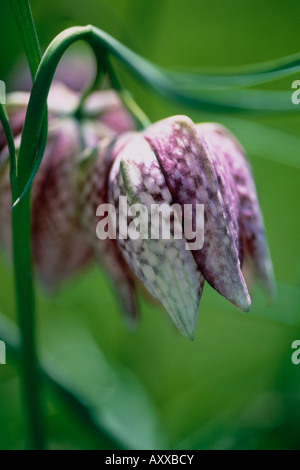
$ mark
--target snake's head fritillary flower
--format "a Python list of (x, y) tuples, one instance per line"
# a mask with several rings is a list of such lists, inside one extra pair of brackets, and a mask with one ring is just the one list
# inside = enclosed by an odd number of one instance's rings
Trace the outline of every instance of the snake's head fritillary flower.
[[(76, 115), (79, 120), (69, 117), (79, 109), (80, 93), (56, 82), (51, 89), (48, 102), (49, 114), (49, 134), (44, 159), (33, 185), (32, 218), (33, 252), (40, 278), (45, 286), (51, 289), (80, 269), (94, 256), (106, 267), (129, 320), (134, 320), (137, 314), (134, 275), (140, 279), (150, 293), (163, 304), (180, 331), (188, 338), (194, 339), (197, 326), (198, 309), (205, 280), (219, 293), (242, 311), (248, 311), (251, 304), (250, 298), (242, 270), (244, 261), (251, 266), (271, 294), (274, 290), (274, 278), (255, 187), (250, 168), (242, 147), (226, 129), (216, 124), (195, 124), (186, 116), (176, 116), (160, 121), (142, 132), (135, 132), (133, 119), (123, 108), (117, 95), (111, 89), (92, 93)], [(8, 246), (10, 235), (8, 154), (3, 133), (0, 127), (0, 214), (1, 218), (0, 243)], [(8, 96), (8, 108), (14, 136), (18, 147), (29, 95), (25, 92)], [(112, 234), (99, 241), (94, 230), (99, 216), (97, 208), (111, 204), (115, 209), (116, 218), (111, 221)], [(151, 215), (154, 206), (161, 224), (158, 229), (141, 216), (140, 237), (124, 236), (137, 221), (133, 218), (141, 211)], [(161, 233), (168, 227), (169, 216), (169, 237), (162, 237)], [(195, 234), (201, 234), (202, 244), (195, 243)], [(119, 222), (125, 213), (127, 217), (125, 225)], [(136, 213), (132, 212), (132, 206), (139, 207)], [(187, 234), (186, 225), (191, 229)]]
[[(87, 226), (95, 226), (95, 210), (99, 204), (109, 203), (116, 208), (116, 240), (112, 241), (111, 252), (119, 264), (124, 267), (124, 260), (153, 296), (161, 301), (181, 332), (192, 340), (195, 336), (199, 304), (205, 280), (223, 296), (242, 311), (249, 311), (251, 302), (242, 271), (243, 258), (247, 250), (252, 258), (259, 274), (269, 288), (272, 284), (272, 270), (268, 251), (263, 234), (263, 227), (254, 184), (249, 167), (241, 148), (225, 129), (212, 125), (196, 125), (186, 116), (175, 116), (156, 123), (141, 133), (133, 132), (101, 149), (96, 165), (93, 170), (94, 184), (90, 185), (91, 177), (86, 181), (84, 201), (90, 201), (85, 206)], [(175, 207), (169, 239), (147, 235), (148, 223), (142, 224), (139, 231), (145, 235), (136, 238), (123, 236), (124, 226), (120, 226), (120, 215), (122, 211), (130, 216), (127, 220), (127, 230), (133, 220), (131, 206), (136, 204), (147, 209), (148, 215), (153, 206), (168, 208)], [(204, 206), (204, 246), (196, 247), (186, 235), (183, 220), (195, 217), (195, 225), (202, 223), (201, 212), (197, 212), (197, 205)], [(126, 208), (121, 203), (122, 197), (126, 197)], [(99, 247), (104, 242), (98, 240)], [(174, 234), (182, 233), (181, 238)], [(179, 218), (180, 208), (183, 216)]]
[[(153, 296), (160, 300), (183, 335), (190, 339), (194, 339), (197, 326), (197, 316), (199, 303), (204, 283), (204, 279), (194, 259), (192, 252), (186, 249), (186, 240), (182, 237), (177, 239), (172, 229), (169, 238), (154, 237), (150, 234), (144, 238), (140, 237), (136, 239), (122, 237), (121, 227), (117, 227), (118, 233), (117, 238), (119, 247), (127, 263)], [(167, 185), (155, 153), (143, 135), (138, 134), (133, 136), (119, 152), (111, 171), (109, 181), (109, 200), (117, 209), (117, 213), (123, 212), (119, 204), (120, 196), (127, 196), (128, 211), (130, 207), (135, 204), (144, 206), (150, 214), (154, 205), (169, 207), (173, 204), (172, 195)], [(174, 211), (174, 229), (182, 233), (181, 222)], [(144, 228), (148, 228), (148, 222)]]
[(54, 119), (50, 124), (47, 145), (40, 169), (34, 182), (32, 194), (32, 232), (33, 252), (40, 280), (45, 288), (50, 291), (60, 286), (62, 282), (85, 266), (92, 259), (92, 251), (81, 228), (78, 203), (78, 191), (76, 175), (81, 153), (81, 137), (78, 125), (71, 119)]
[[(47, 144), (42, 163), (34, 182), (32, 192), (32, 230), (33, 254), (39, 278), (46, 290), (51, 291), (57, 287), (72, 274), (84, 267), (91, 258), (92, 251), (85, 239), (80, 225), (77, 202), (78, 194), (76, 178), (76, 173), (81, 151), (81, 138), (77, 124), (73, 120), (53, 118), (50, 122)], [(1, 155), (6, 168), (0, 181), (0, 215), (1, 219), (0, 240), (2, 247), (10, 252), (10, 241), (11, 237), (10, 224), (11, 213), (10, 208), (12, 204), (10, 193), (8, 155), (6, 147)], [(20, 139), (16, 139), (16, 146), (18, 147)]]
[[(90, 261), (94, 253), (82, 228), (79, 201), (79, 184), (82, 159), (95, 148), (103, 137), (117, 137), (121, 132), (133, 129), (133, 121), (129, 114), (123, 107), (115, 92), (111, 90), (100, 91), (91, 95), (81, 111), (80, 121), (68, 116), (78, 109), (80, 101), (80, 94), (55, 81), (51, 89), (48, 101), (49, 117), (49, 129), (46, 150), (39, 170), (33, 184), (32, 195), (32, 228), (33, 254), (39, 278), (46, 289), (51, 290), (60, 286), (62, 282), (81, 269)], [(10, 194), (8, 152), (2, 127), (0, 125), (0, 245), (10, 252), (10, 224), (11, 215), (10, 208), (12, 203)], [(20, 145), (21, 133), (30, 94), (23, 92), (7, 95), (8, 111), (16, 148)]]

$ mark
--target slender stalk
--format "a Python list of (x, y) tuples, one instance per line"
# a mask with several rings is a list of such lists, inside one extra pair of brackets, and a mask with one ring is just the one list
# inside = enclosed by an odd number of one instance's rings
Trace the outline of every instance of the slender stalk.
[[(13, 249), (16, 297), (18, 320), (21, 335), (22, 367), (22, 376), (23, 394), (29, 433), (28, 440), (28, 446), (32, 449), (41, 449), (45, 448), (44, 430), (42, 413), (41, 386), (38, 370), (38, 360), (36, 350), (35, 319), (35, 304), (32, 265), (31, 240), (31, 194), (29, 190), (18, 206), (13, 209), (12, 214)], [(15, 19), (23, 41), (33, 80), (37, 70), (41, 56), (36, 32), (28, 0), (10, 0)], [(19, 166), (21, 161), (18, 161), (18, 168), (11, 172), (11, 184), (13, 201), (19, 193), (20, 179)]]
[(124, 105), (129, 111), (132, 115), (139, 129), (143, 130), (149, 126), (151, 122), (142, 109), (138, 105), (133, 98), (129, 91), (124, 88), (121, 84), (112, 66), (111, 62), (105, 53), (105, 68), (107, 72), (111, 82), (112, 86), (118, 93)]
[(14, 264), (16, 291), (16, 296), (18, 319), (21, 335), (21, 348), (22, 352), (21, 359), (21, 369), (23, 388), (24, 401), (26, 410), (29, 433), (28, 440), (28, 444), (31, 449), (42, 449), (45, 447), (44, 436), (44, 429), (41, 408), (42, 410), (40, 387), (40, 378), (38, 374), (38, 361), (36, 352), (35, 329), (35, 304), (33, 282), (33, 277), (31, 265), (31, 238), (30, 205), (31, 194), (29, 190), (28, 192), (17, 207), (12, 211), (13, 241)]

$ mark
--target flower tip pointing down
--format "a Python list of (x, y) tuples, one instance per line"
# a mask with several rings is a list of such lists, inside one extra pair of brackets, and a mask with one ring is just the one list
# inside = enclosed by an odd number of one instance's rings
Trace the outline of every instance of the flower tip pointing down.
[(162, 303), (179, 330), (186, 338), (193, 341), (196, 335), (198, 308), (205, 280), (224, 297), (243, 312), (250, 312), (251, 301), (242, 271), (243, 251), (249, 257), (257, 274), (269, 292), (273, 292), (272, 269), (267, 245), (263, 236), (263, 224), (252, 174), (243, 151), (227, 130), (215, 125), (196, 125), (186, 116), (174, 116), (154, 124), (141, 133), (132, 133), (120, 150), (116, 151), (116, 156), (110, 173), (108, 186), (109, 200), (119, 211), (118, 200), (120, 196), (127, 196), (128, 206), (138, 203), (150, 209), (151, 205), (158, 203), (170, 206), (175, 203), (184, 211), (184, 204), (203, 204), (205, 213), (205, 239), (202, 249), (186, 250), (186, 242), (172, 238), (168, 240), (121, 240), (117, 237), (120, 250), (126, 262), (152, 295)]
[(178, 329), (184, 337), (190, 341), (194, 341), (196, 337), (197, 328), (198, 324), (198, 310), (199, 304), (197, 304), (196, 309), (194, 305), (190, 305), (187, 310), (181, 309), (176, 304), (170, 305), (170, 303), (166, 304), (162, 302), (164, 305), (169, 315), (170, 315)]
[[(183, 335), (192, 340), (196, 337), (198, 308), (203, 288), (204, 280), (191, 252), (185, 248), (185, 238), (176, 239), (170, 232), (170, 238), (165, 239), (148, 237), (135, 239), (129, 238), (117, 237), (119, 248), (124, 258), (134, 273), (143, 283), (149, 292), (162, 303), (176, 325)], [(131, 138), (120, 151), (115, 161), (109, 176), (109, 200), (116, 208), (118, 213), (124, 211), (120, 204), (120, 196), (127, 196), (127, 212), (132, 204), (141, 204), (150, 211), (154, 204), (172, 206), (172, 196), (167, 186), (155, 154), (152, 148), (143, 136), (137, 135)], [(141, 231), (148, 229), (148, 217), (144, 220), (140, 219)], [(173, 213), (177, 224), (177, 214)]]
[(192, 342), (194, 342), (196, 338), (197, 327), (197, 323), (193, 331), (190, 331), (185, 334), (183, 334), (185, 338)]
[[(112, 94), (93, 94), (90, 111), (100, 111), (108, 99), (107, 116), (95, 117), (97, 128), (85, 125), (84, 130), (87, 142), (98, 142), (99, 136), (105, 135), (97, 155), (89, 161), (87, 172), (80, 187), (80, 198), (76, 199), (77, 188), (71, 172), (77, 167), (79, 144), (77, 132), (71, 132), (76, 123), (59, 125), (61, 118), (50, 120), (50, 130), (45, 157), (33, 189), (33, 214), (40, 214), (42, 196), (46, 199), (53, 221), (59, 223), (58, 199), (66, 198), (65, 205), (72, 208), (72, 220), (59, 231), (55, 240), (50, 230), (46, 239), (53, 249), (46, 257), (45, 240), (39, 217), (35, 216), (33, 226), (34, 253), (41, 278), (48, 284), (57, 279), (57, 272), (67, 248), (83, 249), (81, 256), (75, 258), (65, 271), (63, 278), (85, 265), (93, 254), (107, 268), (123, 307), (128, 326), (132, 330), (136, 328), (137, 322), (136, 288), (132, 272), (140, 279), (150, 293), (162, 303), (180, 332), (191, 342), (196, 338), (198, 310), (205, 280), (224, 297), (243, 312), (250, 312), (251, 301), (242, 272), (243, 252), (246, 266), (249, 258), (252, 272), (259, 278), (269, 294), (270, 299), (274, 299), (276, 289), (272, 265), (264, 233), (263, 223), (251, 170), (242, 148), (228, 130), (215, 123), (195, 125), (187, 116), (174, 116), (154, 124), (141, 133), (137, 133), (126, 119), (120, 123), (119, 103), (111, 103)], [(184, 205), (204, 205), (205, 221), (205, 239), (202, 249), (186, 250), (186, 238), (177, 239), (172, 232), (170, 239), (108, 239), (99, 243), (95, 235), (96, 207), (109, 201), (120, 213), (119, 196), (127, 196), (128, 205), (143, 204), (150, 214), (152, 205), (179, 206), (184, 211)], [(14, 135), (19, 135), (24, 116), (18, 114), (15, 118)], [(74, 237), (74, 226), (80, 228), (80, 237)], [(82, 210), (81, 220), (77, 220), (77, 206)], [(62, 170), (66, 166), (66, 179), (62, 178)], [(49, 168), (53, 181), (49, 187)], [(0, 131), (0, 152), (3, 139)], [(74, 198), (76, 207), (71, 206)]]
[(246, 296), (242, 296), (244, 297), (240, 298), (238, 303), (238, 307), (243, 313), (247, 313), (250, 311), (251, 305), (251, 299), (249, 295), (249, 294)]

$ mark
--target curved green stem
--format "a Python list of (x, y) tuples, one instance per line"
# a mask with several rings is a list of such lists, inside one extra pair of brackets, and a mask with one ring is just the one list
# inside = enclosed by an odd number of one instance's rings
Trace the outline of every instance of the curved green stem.
[[(186, 89), (186, 81), (180, 82), (178, 73), (176, 77), (130, 50), (105, 32), (90, 25), (85, 27), (76, 27), (70, 28), (59, 34), (48, 47), (41, 61), (33, 87), (25, 122), (20, 151), (20, 171), (22, 179), (20, 197), (22, 198), (25, 193), (24, 188), (29, 187), (33, 180), (40, 163), (39, 159), (35, 161), (41, 130), (43, 113), (45, 112), (47, 98), (55, 71), (62, 56), (71, 45), (80, 40), (85, 41), (91, 46), (98, 58), (100, 50), (112, 55), (123, 64), (150, 89), (170, 100), (175, 101), (197, 108), (224, 111), (288, 111), (298, 111), (296, 106), (291, 103), (290, 93), (280, 92), (266, 92), (259, 90), (215, 90), (208, 92), (199, 86), (199, 90), (190, 91)], [(142, 122), (143, 118), (138, 116), (137, 109), (132, 106), (129, 95), (123, 93), (123, 98), (129, 108), (136, 114), (137, 120)]]
[(109, 59), (105, 53), (105, 69), (106, 69), (112, 85), (113, 87), (118, 93), (124, 105), (131, 113), (135, 120), (136, 124), (141, 131), (146, 128), (152, 123), (148, 118), (144, 112), (137, 104), (128, 90), (123, 88), (115, 72)]
[[(80, 40), (86, 41), (93, 49), (97, 58), (99, 55), (99, 48), (105, 48), (119, 58), (123, 58), (122, 51), (118, 53), (118, 47), (119, 43), (105, 33), (96, 29), (92, 26), (74, 27), (67, 30), (58, 35), (52, 42), (43, 56), (37, 72), (30, 99), (24, 125), (19, 155), (19, 161), (18, 168), (20, 177), (19, 182), (22, 191), (18, 194), (23, 198), (24, 190), (28, 185), (32, 183), (40, 162), (35, 160), (42, 128), (43, 116), (46, 110), (47, 99), (52, 81), (57, 67), (63, 55), (71, 45)], [(133, 102), (129, 105), (129, 98), (127, 95), (126, 99), (129, 107), (131, 105), (131, 111), (137, 114), (137, 109), (133, 109)], [(145, 125), (145, 118), (139, 112), (140, 118), (136, 117), (138, 121), (143, 119)], [(106, 37), (111, 39), (112, 43), (110, 48)]]
[[(44, 426), (42, 412), (41, 385), (38, 369), (39, 367), (36, 349), (35, 320), (35, 302), (32, 263), (31, 242), (31, 194), (29, 190), (18, 206), (12, 211), (12, 228), (14, 267), (16, 291), (16, 299), (18, 319), (21, 335), (22, 365), (22, 378), (24, 402), (26, 410), (29, 433), (29, 448), (34, 449), (45, 449)], [(10, 0), (15, 19), (22, 39), (28, 60), (33, 80), (40, 61), (40, 50), (29, 3), (27, 0)], [(22, 183), (22, 156), (18, 155), (17, 166), (11, 167), (11, 187), (13, 200), (16, 198)], [(44, 144), (39, 138), (46, 140), (45, 131), (39, 136), (38, 147)], [(45, 119), (41, 120), (46, 130)], [(15, 160), (11, 157), (11, 162)]]

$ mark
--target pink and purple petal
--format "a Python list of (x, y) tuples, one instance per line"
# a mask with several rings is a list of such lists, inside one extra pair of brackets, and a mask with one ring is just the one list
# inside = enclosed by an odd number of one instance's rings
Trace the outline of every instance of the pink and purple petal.
[(233, 135), (225, 128), (219, 124), (209, 123), (200, 125), (199, 126), (206, 135), (211, 135), (211, 139), (215, 142), (216, 150), (222, 158), (228, 162), (232, 174), (234, 178), (239, 198), (240, 216), (240, 224), (242, 237), (242, 241), (245, 254), (245, 261), (250, 261), (250, 266), (261, 281), (271, 298), (273, 298), (275, 293), (275, 282), (271, 258), (266, 238), (264, 225), (251, 168), (245, 155), (245, 151)]
[[(212, 149), (202, 141), (193, 122), (185, 116), (176, 116), (171, 118), (158, 122), (145, 131), (145, 137), (153, 149), (158, 160), (174, 202), (179, 203), (183, 209), (185, 204), (204, 204), (205, 216), (205, 240), (202, 250), (193, 250), (193, 255), (205, 278), (219, 293), (243, 311), (248, 311), (251, 303), (246, 284), (241, 271), (239, 255), (239, 245), (238, 222), (236, 218), (236, 207), (230, 205), (234, 196), (229, 200), (224, 200), (225, 192), (220, 190), (215, 158)], [(234, 189), (232, 185), (230, 190), (234, 195)]]
[(131, 135), (124, 135), (116, 141), (112, 141), (108, 139), (101, 142), (95, 156), (91, 162), (81, 184), (82, 187), (80, 201), (81, 214), (82, 214), (81, 222), (90, 243), (93, 248), (95, 256), (99, 264), (103, 265), (111, 281), (120, 303), (126, 318), (130, 324), (134, 324), (137, 320), (138, 310), (135, 293), (135, 286), (132, 274), (124, 259), (115, 239), (98, 240), (96, 233), (96, 227), (99, 219), (96, 215), (98, 206), (102, 204), (107, 204), (108, 200), (108, 183), (109, 175), (116, 153), (124, 144)]
[[(191, 252), (185, 248), (185, 238), (175, 239), (172, 231), (169, 239), (153, 239), (151, 235), (148, 216), (142, 220), (141, 231), (145, 237), (121, 239), (119, 232), (117, 236), (120, 249), (125, 259), (133, 271), (155, 298), (160, 300), (181, 332), (190, 339), (194, 339), (197, 325), (198, 309), (204, 282), (203, 278)], [(149, 215), (154, 204), (160, 207), (163, 203), (167, 207), (172, 205), (172, 197), (166, 183), (155, 154), (146, 140), (139, 133), (129, 141), (120, 152), (113, 166), (110, 176), (109, 189), (109, 201), (119, 209), (119, 196), (127, 196), (127, 210), (134, 204), (142, 204), (147, 210)], [(174, 223), (181, 223), (174, 212)], [(129, 218), (129, 224), (134, 221)]]

